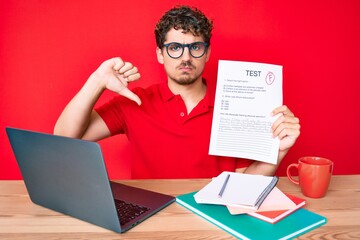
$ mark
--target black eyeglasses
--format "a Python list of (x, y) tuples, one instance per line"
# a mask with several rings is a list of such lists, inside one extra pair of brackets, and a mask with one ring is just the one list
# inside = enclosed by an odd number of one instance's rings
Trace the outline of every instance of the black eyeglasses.
[(180, 58), (183, 54), (185, 47), (189, 48), (190, 55), (195, 58), (199, 58), (203, 56), (206, 52), (208, 47), (208, 44), (204, 42), (196, 42), (188, 44), (183, 44), (175, 42), (172, 42), (164, 45), (166, 48), (167, 53), (170, 57), (175, 59)]

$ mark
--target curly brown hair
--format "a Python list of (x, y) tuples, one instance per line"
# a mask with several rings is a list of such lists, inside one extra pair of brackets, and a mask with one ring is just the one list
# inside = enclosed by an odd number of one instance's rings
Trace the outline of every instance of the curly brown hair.
[(169, 30), (173, 28), (177, 30), (182, 29), (184, 34), (190, 32), (195, 36), (202, 36), (205, 42), (210, 46), (211, 33), (213, 26), (213, 22), (206, 17), (201, 11), (196, 8), (192, 8), (187, 6), (176, 6), (168, 11), (164, 14), (156, 25), (155, 29), (155, 33), (156, 43), (159, 48), (163, 48), (166, 36)]

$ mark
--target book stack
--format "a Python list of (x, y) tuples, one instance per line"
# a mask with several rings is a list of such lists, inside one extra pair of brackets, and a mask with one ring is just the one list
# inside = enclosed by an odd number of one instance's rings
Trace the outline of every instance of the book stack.
[(315, 213), (302, 208), (306, 202), (304, 199), (284, 193), (276, 187), (277, 178), (258, 175), (253, 175), (229, 172), (224, 172), (215, 178), (207, 185), (199, 191), (186, 194), (177, 197), (178, 203), (237, 237), (241, 239), (290, 239), (303, 234), (326, 223), (326, 218)]
[(241, 214), (247, 214), (249, 215), (271, 223), (275, 223), (297, 210), (304, 206), (306, 202), (304, 199), (289, 194), (285, 194), (281, 191), (276, 186), (269, 194), (261, 206), (257, 209), (252, 211), (245, 208), (233, 206), (227, 206), (229, 213), (234, 215)]

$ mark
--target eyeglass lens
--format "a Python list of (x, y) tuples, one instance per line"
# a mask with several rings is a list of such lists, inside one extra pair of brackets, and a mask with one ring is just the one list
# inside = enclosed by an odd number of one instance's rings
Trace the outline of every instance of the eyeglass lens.
[(205, 54), (206, 50), (206, 44), (202, 42), (197, 42), (189, 44), (182, 44), (174, 42), (174, 43), (165, 44), (168, 55), (173, 58), (178, 58), (182, 56), (185, 47), (188, 47), (190, 53), (192, 57), (196, 58), (200, 58), (201, 57)]

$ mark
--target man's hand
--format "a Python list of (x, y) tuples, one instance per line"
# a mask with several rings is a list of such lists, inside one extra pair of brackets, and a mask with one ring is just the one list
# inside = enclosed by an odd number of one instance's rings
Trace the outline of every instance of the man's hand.
[(280, 141), (280, 144), (279, 151), (286, 151), (290, 149), (295, 143), (300, 134), (300, 128), (299, 119), (296, 117), (294, 115), (287, 106), (283, 105), (273, 110), (272, 115), (273, 116), (280, 114), (280, 115), (277, 120), (273, 123), (272, 128), (274, 138), (275, 137), (279, 137)]
[[(296, 117), (294, 115), (287, 106), (281, 106), (273, 110), (272, 117), (278, 114), (280, 115), (277, 119), (272, 125), (273, 137), (279, 137), (280, 141), (278, 160), (277, 165), (267, 163), (258, 161), (254, 161), (247, 169), (245, 169), (245, 173), (252, 174), (256, 174), (267, 175), (269, 176), (274, 175), (277, 169), (283, 158), (284, 158), (288, 151), (295, 143), (300, 134), (300, 128), (299, 119)], [(240, 170), (244, 171), (244, 169)]]
[(140, 75), (137, 68), (128, 62), (124, 62), (120, 57), (116, 57), (105, 61), (99, 67), (92, 75), (102, 83), (103, 87), (107, 89), (117, 93), (134, 101), (139, 105), (141, 105), (141, 101), (139, 97), (130, 90), (128, 88), (128, 84), (139, 79)]

